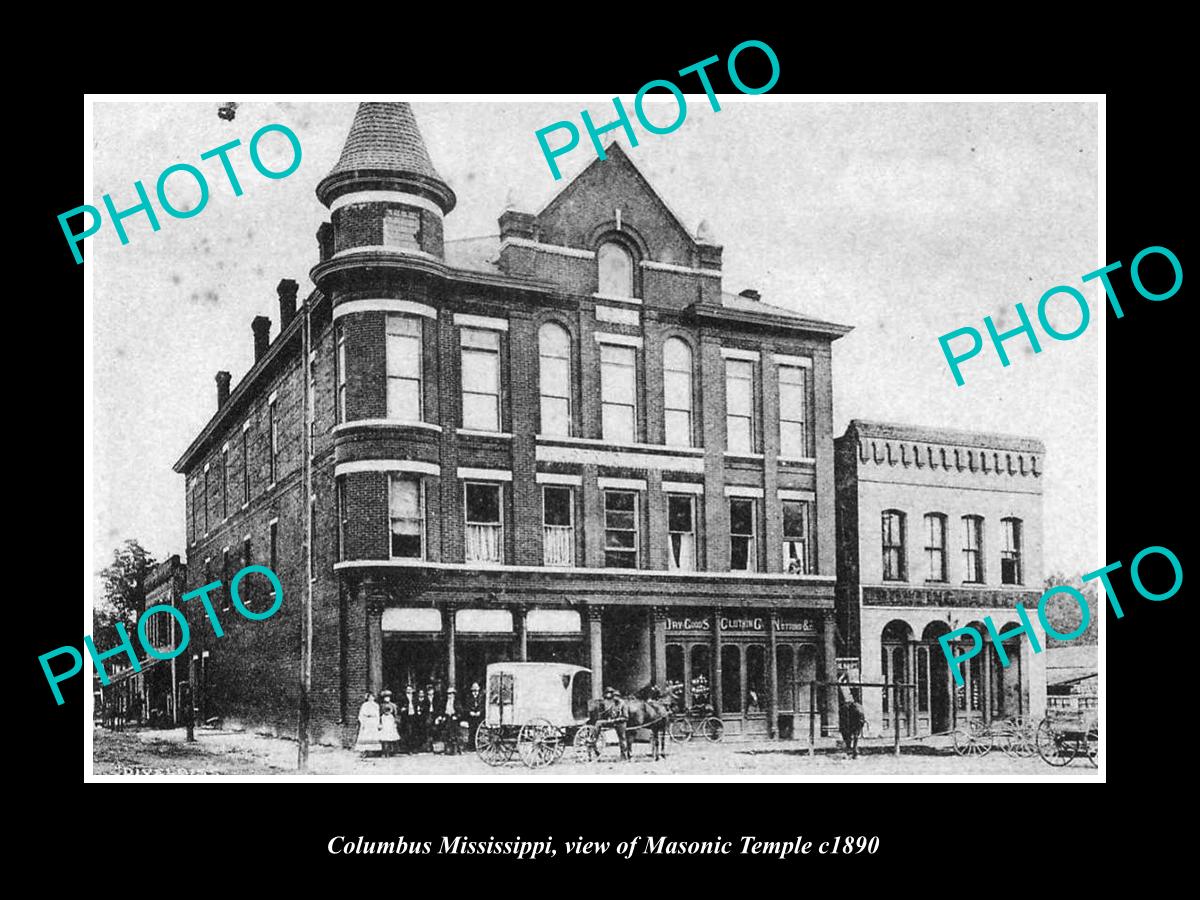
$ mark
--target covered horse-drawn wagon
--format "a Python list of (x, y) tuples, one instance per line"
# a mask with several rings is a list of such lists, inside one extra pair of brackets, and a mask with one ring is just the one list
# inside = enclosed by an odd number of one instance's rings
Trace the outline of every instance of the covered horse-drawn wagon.
[(476, 734), (476, 751), (483, 761), (494, 766), (518, 756), (527, 767), (540, 768), (556, 762), (563, 754), (567, 745), (572, 743), (582, 753), (594, 752), (600, 733), (598, 726), (589, 723), (589, 715), (593, 711), (590, 669), (568, 664), (536, 662), (502, 662), (488, 665), (486, 677), (486, 712)]

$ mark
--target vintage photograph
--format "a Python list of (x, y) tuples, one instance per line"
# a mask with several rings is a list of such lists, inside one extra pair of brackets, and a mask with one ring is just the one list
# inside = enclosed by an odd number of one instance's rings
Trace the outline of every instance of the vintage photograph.
[[(717, 113), (703, 94), (688, 94), (682, 125), (662, 134), (603, 100), (95, 100), (90, 107), (92, 203), (103, 220), (84, 242), (93, 320), (93, 637), (104, 672), (86, 662), (86, 748), (94, 776), (325, 776), (351, 780), (847, 779), (966, 780), (1004, 776), (1097, 779), (1098, 623), (1107, 600), (1087, 574), (1101, 568), (1100, 285), (1080, 278), (1102, 266), (1096, 101), (815, 101), (787, 95), (723, 96)], [(966, 327), (981, 335), (980, 351), (953, 371), (939, 338)], [(1056, 285), (1074, 286), (1091, 304), (1092, 326), (1067, 342), (1082, 313), (1069, 297), (1038, 303)], [(568, 122), (579, 142), (549, 161), (538, 131)], [(643, 104), (650, 121), (669, 124), (681, 108), (661, 91)], [(1064, 591), (1038, 611), (1043, 593), (1060, 584), (1082, 593), (1085, 610)], [(544, 135), (560, 151), (570, 128)]]

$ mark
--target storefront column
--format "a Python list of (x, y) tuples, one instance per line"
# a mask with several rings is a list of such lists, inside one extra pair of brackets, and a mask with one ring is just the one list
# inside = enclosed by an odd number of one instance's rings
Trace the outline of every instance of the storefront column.
[(720, 623), (722, 612), (718, 606), (712, 613), (712, 670), (711, 701), (716, 715), (721, 716), (723, 702), (721, 652), (722, 648), (722, 639)]
[(981, 704), (984, 724), (989, 724), (991, 720), (992, 664), (992, 649), (990, 637), (986, 634), (983, 638), (983, 663), (981, 667), (983, 678)]
[(443, 607), (444, 620), (443, 625), (447, 654), (446, 670), (447, 674), (447, 687), (454, 687), (457, 692), (456, 645), (456, 615), (457, 605), (453, 602), (446, 602)]
[(667, 680), (666, 675), (666, 628), (667, 610), (662, 607), (655, 607), (650, 612), (652, 618), (653, 640), (653, 656), (652, 683), (659, 686), (664, 686)]
[(516, 647), (516, 660), (523, 662), (528, 661), (528, 644), (526, 624), (526, 607), (518, 604), (511, 609), (514, 624)]
[(828, 736), (837, 734), (839, 730), (839, 691), (836, 685), (837, 680), (835, 622), (833, 611), (825, 611), (822, 622), (824, 638), (824, 665), (823, 680), (829, 684), (823, 691), (824, 727), (823, 735)]
[(778, 707), (778, 686), (776, 632), (776, 620), (777, 610), (771, 607), (768, 611), (767, 624), (767, 645), (766, 662), (768, 678), (768, 701), (767, 705), (768, 723), (768, 736), (772, 738), (777, 736), (779, 712)]
[[(903, 708), (906, 710), (908, 722), (907, 727), (907, 735), (912, 736), (917, 734), (918, 726), (917, 699), (918, 689), (904, 688), (903, 693), (905, 699)], [(906, 676), (903, 682), (911, 684), (917, 684), (916, 656), (916, 640), (911, 640), (906, 643)]]
[(592, 699), (601, 699), (603, 695), (602, 615), (603, 611), (602, 607), (594, 606), (588, 606), (586, 610), (588, 633), (590, 664), (592, 675)]
[(368, 581), (360, 589), (365, 592), (365, 602), (367, 615), (366, 630), (367, 666), (367, 689), (376, 694), (382, 689), (383, 673), (383, 662), (382, 613), (387, 603), (388, 596), (386, 586), (378, 582)]

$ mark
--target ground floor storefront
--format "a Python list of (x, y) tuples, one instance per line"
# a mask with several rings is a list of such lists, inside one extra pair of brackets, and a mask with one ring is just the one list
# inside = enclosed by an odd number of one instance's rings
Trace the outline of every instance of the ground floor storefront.
[[(999, 633), (1015, 629), (1020, 624), (1013, 609), (872, 607), (861, 610), (861, 682), (890, 687), (860, 689), (869, 727), (884, 735), (893, 732), (898, 722), (901, 735), (912, 736), (946, 733), (972, 718), (985, 723), (1015, 717), (1038, 720), (1045, 715), (1045, 669), (1042, 655), (1034, 653), (1026, 638), (1012, 639), (1004, 645), (1010, 664), (1003, 666), (983, 619), (989, 616)], [(982, 650), (961, 665), (962, 685), (957, 684), (938, 638), (964, 626), (974, 628), (983, 638)], [(968, 635), (951, 643), (954, 656), (965, 656), (975, 644)]]
[(649, 685), (675, 685), (684, 709), (706, 707), (723, 719), (726, 736), (808, 738), (811, 717), (817, 735), (836, 733), (838, 709), (835, 696), (812, 701), (811, 681), (832, 680), (835, 669), (835, 632), (831, 584), (806, 585), (799, 579), (656, 580), (628, 575), (547, 583), (545, 579), (513, 579), (489, 573), (467, 584), (457, 572), (404, 580), (385, 570), (349, 588), (364, 597), (365, 690), (391, 690), (396, 697), (429, 688), (440, 698), (453, 685), (461, 704), (467, 701), (473, 684), (484, 685), (487, 664), (503, 661), (565, 662), (590, 668), (594, 698), (610, 687), (629, 695)]

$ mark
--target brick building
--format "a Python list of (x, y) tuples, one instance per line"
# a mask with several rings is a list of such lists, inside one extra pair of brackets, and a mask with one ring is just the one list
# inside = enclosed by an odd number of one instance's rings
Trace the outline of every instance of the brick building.
[(755, 291), (723, 291), (720, 248), (704, 225), (690, 233), (615, 143), (538, 213), (505, 209), (496, 236), (446, 242), (442, 226), (458, 198), (437, 174), (407, 103), (361, 103), (340, 159), (316, 190), (331, 217), (318, 231), (319, 261), (311, 273), (316, 288), (297, 311), (297, 282), (279, 284), (281, 333), (271, 342), (267, 318), (254, 320), (255, 364), (232, 392), (228, 373), (218, 373), (218, 410), (175, 466), (186, 478), (189, 587), (222, 580), (253, 561), (280, 574), (287, 599), (279, 613), (260, 624), (219, 610), (226, 636), (216, 639), (192, 605), (199, 704), (231, 721), (294, 730), (300, 665), (302, 594), (312, 580), (314, 733), (326, 741), (349, 739), (362, 691), (444, 679), (463, 692), (495, 660), (563, 660), (591, 667), (595, 692), (609, 684), (626, 691), (666, 679), (683, 681), (689, 702), (706, 678), (729, 733), (771, 733), (806, 726), (807, 698), (794, 684), (833, 673), (835, 568), (831, 342), (850, 330), (762, 302)]
[[(97, 703), (96, 708), (108, 723), (115, 717), (126, 719), (136, 716), (137, 720), (163, 726), (176, 724), (178, 688), (188, 678), (187, 657), (179, 656), (168, 660), (155, 658), (146, 653), (132, 626), (129, 630), (138, 659), (138, 669), (134, 669), (123, 654), (108, 664), (109, 684), (102, 685), (97, 674), (93, 680)], [(181, 594), (186, 590), (186, 566), (176, 554), (154, 566), (147, 574), (144, 585), (145, 597), (143, 611), (156, 606), (179, 607)], [(181, 635), (175, 618), (163, 611), (151, 616), (145, 623), (147, 639), (158, 652), (169, 653), (179, 645)]]
[[(860, 658), (862, 682), (915, 684), (901, 699), (899, 711), (891, 691), (869, 688), (862, 690), (870, 729), (891, 734), (898, 712), (902, 735), (945, 732), (968, 717), (985, 720), (1016, 715), (1041, 718), (1045, 707), (1045, 656), (1034, 654), (1025, 636), (1004, 642), (1011, 664), (1002, 668), (982, 620), (988, 615), (1001, 633), (1021, 624), (1013, 608), (1019, 600), (1029, 611), (1041, 645), (1047, 646), (1035, 612), (1042, 592), (1042, 486), (1044, 478), (1044, 445), (1035, 439), (852, 420), (845, 434), (835, 441), (838, 525), (838, 617), (849, 642), (848, 656)], [(956, 687), (937, 637), (970, 624), (986, 637), (984, 649), (963, 667), (964, 685)], [(962, 656), (972, 645), (968, 639), (954, 653)]]

